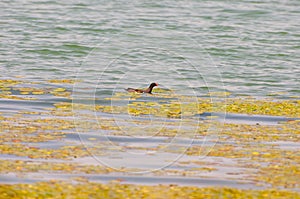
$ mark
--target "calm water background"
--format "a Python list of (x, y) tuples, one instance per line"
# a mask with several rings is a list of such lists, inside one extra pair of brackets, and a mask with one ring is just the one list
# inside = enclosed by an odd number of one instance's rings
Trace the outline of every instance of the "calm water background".
[(100, 96), (103, 89), (106, 95), (113, 89), (120, 90), (129, 86), (143, 87), (154, 81), (161, 83), (165, 87), (200, 94), (209, 90), (224, 90), (239, 94), (255, 96), (265, 96), (273, 92), (284, 92), (280, 97), (299, 96), (300, 54), (300, 2), (296, 0), (281, 1), (277, 0), (257, 1), (228, 1), (224, 0), (212, 1), (174, 1), (170, 0), (156, 1), (125, 1), (119, 0), (113, 1), (79, 0), (61, 1), (51, 0), (47, 1), (33, 0), (2, 0), (0, 4), (1, 11), (0, 16), (0, 59), (1, 79), (13, 78), (20, 75), (24, 80), (44, 82), (50, 79), (66, 79), (78, 77), (84, 79), (84, 86), (88, 87), (97, 85)]

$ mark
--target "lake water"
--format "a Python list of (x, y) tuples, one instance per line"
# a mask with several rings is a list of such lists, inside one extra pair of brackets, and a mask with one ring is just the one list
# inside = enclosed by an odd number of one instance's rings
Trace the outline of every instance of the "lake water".
[(300, 54), (300, 20), (299, 1), (295, 0), (285, 1), (212, 1), (175, 1), (167, 0), (158, 2), (154, 1), (99, 1), (89, 0), (85, 1), (73, 0), (67, 2), (55, 1), (1, 1), (0, 22), (1, 26), (0, 65), (2, 73), (1, 78), (12, 78), (17, 75), (27, 80), (43, 82), (48, 79), (63, 78), (84, 78), (88, 86), (95, 86), (95, 78), (101, 87), (108, 90), (125, 88), (129, 86), (144, 87), (154, 81), (168, 88), (200, 94), (208, 90), (224, 90), (238, 94), (257, 96), (265, 96), (271, 93), (280, 92), (283, 97), (292, 96), (299, 96)]
[[(154, 1), (129, 1), (117, 0), (113, 1), (79, 0), (62, 1), (52, 0), (2, 0), (0, 4), (0, 60), (1, 80), (11, 79), (21, 81), (21, 86), (41, 88), (46, 95), (36, 95), (37, 101), (20, 101), (7, 98), (0, 100), (0, 110), (3, 116), (18, 116), (19, 111), (36, 111), (32, 115), (15, 119), (5, 119), (20, 128), (45, 118), (61, 118), (60, 116), (47, 112), (55, 104), (63, 102), (71, 102), (71, 98), (49, 94), (45, 91), (65, 88), (72, 93), (73, 101), (78, 102), (88, 101), (92, 106), (96, 103), (116, 106), (125, 102), (103, 100), (117, 93), (124, 92), (124, 88), (131, 87), (141, 88), (146, 87), (152, 82), (157, 82), (160, 88), (169, 89), (177, 95), (195, 97), (207, 97), (209, 92), (231, 93), (231, 97), (248, 96), (256, 98), (299, 99), (300, 53), (300, 4), (299, 0), (237, 1), (220, 0), (216, 1), (176, 1), (172, 0)], [(160, 128), (154, 117), (135, 118), (128, 114), (110, 114), (106, 112), (95, 114), (94, 123), (98, 119), (108, 123), (112, 120), (126, 132), (145, 134), (144, 137), (114, 134), (110, 134), (112, 129), (90, 129), (78, 136), (76, 131), (68, 129), (61, 130), (67, 135), (64, 139), (44, 142), (24, 143), (30, 147), (57, 149), (66, 145), (75, 145), (84, 142), (86, 146), (95, 146), (94, 140), (103, 141), (103, 135), (110, 142), (118, 144), (106, 148), (110, 153), (101, 156), (100, 160), (90, 157), (74, 158), (75, 163), (90, 164), (106, 163), (113, 167), (139, 169), (140, 172), (158, 170), (175, 162), (183, 153), (171, 153), (182, 147), (205, 144), (210, 147), (216, 144), (216, 137), (188, 139), (186, 135), (177, 137), (168, 150), (156, 152), (152, 148), (159, 147), (168, 142), (168, 136), (156, 138), (151, 128)], [(256, 187), (252, 182), (244, 180), (249, 168), (242, 168), (241, 164), (245, 159), (232, 160), (220, 157), (207, 157), (205, 166), (218, 165), (217, 172), (207, 173), (199, 180), (196, 176), (173, 178), (160, 173), (160, 179), (152, 175), (147, 176), (132, 175), (85, 175), (92, 181), (105, 182), (122, 177), (131, 183), (144, 183), (155, 184), (159, 182), (204, 186), (217, 184), (243, 188)], [(21, 180), (13, 173), (2, 175), (0, 181), (17, 182), (29, 182), (52, 179), (70, 179), (78, 174), (28, 173), (27, 177)], [(287, 121), (286, 117), (232, 115), (228, 115), (228, 123), (275, 125), (282, 121)], [(169, 134), (173, 128), (184, 127), (181, 132), (195, 131), (200, 119), (183, 121), (177, 126), (178, 120), (164, 118), (163, 123)], [(170, 167), (170, 172), (179, 171), (185, 176), (185, 169), (194, 172), (197, 167), (193, 162), (197, 155), (183, 156), (181, 161)], [(1, 153), (1, 159), (32, 161), (27, 155), (14, 156)], [(78, 80), (73, 84), (54, 85), (50, 82), (55, 79)], [(77, 113), (82, 117), (76, 120), (90, 122), (90, 117), (84, 118), (84, 114), (94, 114), (86, 110), (79, 109)], [(146, 95), (139, 100), (149, 102), (165, 100)], [(19, 90), (11, 89), (13, 94), (20, 95)], [(232, 140), (223, 140), (222, 144), (231, 144)], [(290, 144), (289, 140), (284, 140), (281, 145)], [(215, 116), (207, 112), (201, 120), (208, 116)], [(218, 113), (221, 118), (225, 118), (224, 113)], [(236, 169), (241, 174), (231, 173)], [(41, 158), (37, 162), (48, 161)], [(62, 118), (72, 120), (69, 116)], [(299, 148), (299, 143), (294, 144)]]

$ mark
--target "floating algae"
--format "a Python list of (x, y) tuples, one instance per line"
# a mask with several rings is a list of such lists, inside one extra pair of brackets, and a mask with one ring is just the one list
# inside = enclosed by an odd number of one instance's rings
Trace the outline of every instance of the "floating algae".
[[(283, 198), (290, 197), (299, 198), (299, 194), (291, 191), (299, 191), (300, 167), (299, 155), (297, 150), (288, 148), (281, 148), (280, 143), (293, 143), (296, 149), (300, 140), (300, 123), (298, 119), (300, 115), (300, 99), (281, 100), (272, 98), (258, 99), (247, 97), (236, 98), (229, 93), (208, 93), (206, 98), (177, 95), (168, 90), (154, 90), (153, 95), (130, 94), (125, 92), (117, 92), (109, 98), (98, 101), (94, 99), (86, 99), (86, 103), (71, 103), (72, 91), (70, 87), (74, 80), (49, 80), (49, 84), (45, 86), (35, 82), (28, 82), (17, 80), (0, 80), (0, 97), (7, 103), (25, 102), (32, 107), (25, 110), (21, 108), (10, 113), (5, 109), (1, 109), (0, 122), (0, 152), (3, 157), (11, 157), (13, 160), (1, 160), (1, 174), (16, 172), (14, 173), (48, 172), (75, 173), (82, 174), (83, 178), (77, 178), (78, 182), (84, 189), (71, 185), (66, 182), (47, 182), (28, 185), (19, 184), (15, 185), (1, 185), (1, 197), (48, 197), (60, 197), (64, 194), (70, 197), (70, 194), (89, 194), (96, 197), (99, 193), (94, 190), (102, 190), (102, 197), (131, 198), (150, 197), (149, 193), (155, 193), (159, 196), (169, 194), (170, 198), (184, 198), (188, 196), (200, 198), (215, 198), (221, 195), (228, 198), (252, 197), (259, 198)], [(113, 144), (122, 144), (121, 163), (122, 159), (122, 153), (141, 152), (157, 157), (157, 151), (168, 155), (175, 154), (181, 154), (185, 157), (195, 158), (202, 155), (206, 145), (202, 143), (206, 136), (215, 135), (217, 142), (207, 154), (207, 158), (211, 158), (211, 163), (192, 160), (176, 166), (153, 172), (152, 175), (159, 177), (169, 176), (194, 177), (205, 178), (207, 173), (217, 176), (224, 165), (218, 161), (220, 157), (235, 162), (231, 166), (233, 170), (237, 167), (242, 168), (239, 172), (229, 172), (225, 174), (232, 177), (245, 176), (254, 186), (264, 190), (259, 191), (228, 188), (205, 188), (170, 186), (144, 186), (113, 184), (96, 184), (84, 181), (85, 174), (105, 174), (135, 172), (144, 171), (138, 167), (130, 167), (117, 170), (99, 165), (83, 165), (75, 163), (74, 160), (94, 156), (109, 157), (112, 148), (103, 143), (103, 137), (108, 138)], [(213, 114), (203, 120), (198, 117), (204, 113), (219, 112), (224, 113), (237, 113), (253, 115), (270, 115), (286, 117), (286, 120), (267, 125), (259, 122), (255, 124), (237, 123), (226, 123)], [(172, 148), (166, 148), (162, 145), (155, 145), (155, 140), (150, 144), (135, 142), (139, 136), (147, 136), (163, 140), (166, 144), (175, 137), (179, 136), (183, 139), (196, 141), (187, 148), (182, 147), (180, 141)], [(81, 139), (87, 141), (88, 148), (75, 138), (78, 130), (81, 135)], [(48, 105), (36, 106), (37, 102), (50, 99)], [(54, 142), (62, 144), (51, 148), (47, 144)], [(221, 99), (212, 101), (209, 97)], [(220, 130), (217, 134), (212, 127)], [(73, 120), (74, 115), (81, 119)], [(20, 187), (24, 188), (26, 192), (21, 192)], [(275, 189), (264, 189), (269, 186)], [(59, 160), (63, 162), (50, 162)]]
[(121, 184), (116, 182), (112, 182), (108, 184), (104, 184), (84, 182), (73, 184), (64, 182), (52, 181), (50, 182), (41, 182), (33, 184), (0, 185), (0, 196), (3, 198), (62, 198), (79, 198), (120, 199), (128, 198), (135, 199), (145, 198), (143, 199), (157, 198), (184, 199), (188, 198), (211, 199), (219, 198), (228, 199), (252, 198), (261, 199), (265, 198), (280, 199), (289, 198), (300, 199), (300, 194), (298, 193), (289, 191), (268, 189), (266, 190), (242, 190), (231, 188), (214, 188), (210, 187), (204, 188), (170, 185), (158, 185), (154, 186), (136, 185)]

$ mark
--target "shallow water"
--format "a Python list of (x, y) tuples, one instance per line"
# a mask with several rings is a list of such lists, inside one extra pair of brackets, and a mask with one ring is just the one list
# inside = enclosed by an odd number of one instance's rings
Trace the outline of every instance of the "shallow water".
[[(243, 165), (229, 157), (222, 159), (205, 155), (215, 146), (228, 146), (258, 148), (263, 144), (284, 150), (294, 150), (299, 147), (297, 135), (285, 136), (283, 140), (242, 143), (230, 139), (232, 135), (225, 134), (218, 137), (219, 126), (215, 125), (215, 121), (231, 124), (273, 126), (292, 120), (300, 119), (291, 116), (254, 115), (217, 112), (203, 112), (183, 119), (155, 117), (151, 114), (140, 116), (134, 116), (124, 113), (93, 112), (75, 108), (74, 115), (60, 116), (48, 110), (56, 104), (63, 102), (72, 102), (90, 105), (117, 106), (125, 106), (137, 100), (133, 97), (121, 100), (106, 100), (123, 92), (126, 87), (145, 88), (152, 82), (159, 82), (159, 88), (170, 89), (167, 97), (158, 95), (143, 95), (138, 98), (138, 102), (183, 102), (176, 95), (189, 96), (190, 102), (197, 102), (197, 97), (210, 99), (212, 103), (228, 98), (250, 97), (254, 99), (272, 98), (273, 101), (285, 99), (293, 101), (299, 99), (300, 51), (300, 4), (298, 0), (284, 1), (245, 1), (234, 2), (222, 0), (218, 1), (129, 1), (118, 0), (110, 2), (88, 0), (84, 1), (74, 0), (63, 2), (55, 0), (47, 1), (13, 1), (1, 1), (0, 29), (0, 79), (13, 79), (21, 82), (9, 88), (12, 95), (32, 98), (36, 100), (0, 98), (0, 116), (7, 117), (2, 124), (15, 124), (17, 128), (28, 125), (38, 126), (40, 131), (53, 133), (59, 131), (66, 133), (65, 137), (53, 140), (29, 142), (16, 139), (24, 133), (9, 127), (0, 133), (10, 135), (16, 131), (16, 138), (1, 143), (6, 146), (16, 142), (32, 148), (55, 150), (67, 146), (75, 146), (84, 144), (87, 148), (97, 146), (100, 154), (83, 157), (74, 157), (70, 160), (34, 158), (10, 154), (5, 151), (0, 156), (0, 160), (21, 160), (27, 162), (55, 162), (103, 165), (119, 169), (125, 168), (129, 171), (104, 174), (76, 174), (48, 172), (46, 176), (42, 171), (35, 173), (28, 172), (21, 176), (11, 172), (0, 174), (0, 181), (8, 183), (29, 183), (42, 180), (57, 179), (70, 180), (75, 177), (86, 176), (90, 181), (103, 182), (120, 179), (126, 183), (150, 184), (165, 183), (202, 186), (227, 186), (241, 188), (262, 188), (255, 184), (255, 179), (245, 180), (249, 173), (256, 173), (255, 166)], [(79, 122), (89, 122), (99, 125), (94, 128), (80, 124), (78, 128), (58, 129), (65, 123), (51, 124), (54, 129), (45, 128), (36, 121), (48, 118)], [(23, 94), (17, 88), (32, 87), (42, 89), (45, 93), (41, 95)], [(185, 155), (183, 151), (195, 146), (201, 146), (203, 150), (196, 156)], [(72, 95), (65, 97), (52, 95), (51, 91), (64, 87)], [(164, 127), (167, 133), (172, 133), (174, 129), (178, 130), (177, 135), (155, 135)], [(48, 81), (57, 79), (77, 80), (73, 83), (55, 83)], [(208, 130), (198, 133), (198, 125), (209, 125)], [(108, 129), (98, 129), (103, 124), (110, 124)], [(122, 131), (116, 131), (110, 126), (119, 126)], [(161, 173), (143, 174), (163, 169)], [(208, 166), (199, 172), (192, 170)], [(256, 152), (246, 150), (245, 155)], [(217, 91), (220, 96), (211, 96)], [(263, 161), (256, 164), (266, 166)], [(197, 164), (192, 161), (204, 161)], [(170, 177), (168, 171), (175, 176)], [(2, 94), (5, 90), (0, 87)]]

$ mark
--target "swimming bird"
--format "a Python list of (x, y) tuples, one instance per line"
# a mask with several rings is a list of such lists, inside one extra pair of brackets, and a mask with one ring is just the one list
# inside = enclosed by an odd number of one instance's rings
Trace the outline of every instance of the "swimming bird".
[(143, 93), (147, 93), (152, 94), (152, 91), (153, 87), (158, 86), (158, 84), (156, 83), (151, 83), (149, 87), (147, 89), (143, 90), (144, 89), (139, 89), (129, 88), (125, 89), (126, 91), (131, 92)]

